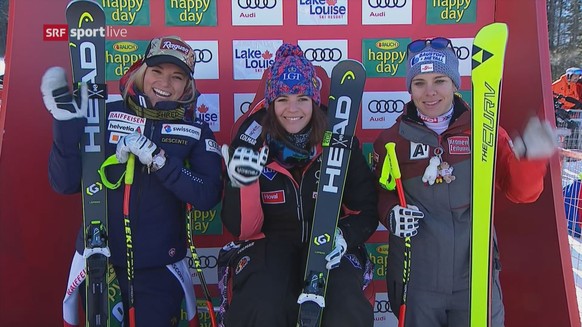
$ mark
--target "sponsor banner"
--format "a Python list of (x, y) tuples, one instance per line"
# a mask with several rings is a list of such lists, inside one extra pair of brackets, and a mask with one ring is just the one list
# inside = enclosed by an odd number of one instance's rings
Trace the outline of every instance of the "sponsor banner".
[(374, 271), (373, 280), (386, 280), (386, 266), (388, 250), (388, 243), (366, 243), (365, 245), (368, 251), (370, 259), (374, 264)]
[(347, 25), (348, 5), (348, 0), (329, 0), (325, 1), (321, 0), (299, 0), (297, 3), (297, 25)]
[(426, 10), (427, 18), (426, 20), (427, 24), (446, 24), (469, 23), (475, 23), (476, 21), (477, 0), (458, 0), (454, 1), (448, 0), (427, 0), (427, 6)]
[(285, 194), (283, 190), (277, 190), (275, 191), (265, 192), (261, 192), (262, 202), (265, 204), (282, 204), (286, 202)]
[[(218, 282), (217, 271), (219, 247), (213, 248), (198, 248), (197, 246), (196, 250), (204, 276), (205, 280), (207, 284), (217, 284)], [(195, 285), (200, 285), (200, 283), (193, 259), (192, 258), (190, 251), (187, 251), (188, 264), (194, 284)]]
[(469, 107), (473, 108), (472, 107), (472, 92), (470, 91), (459, 91), (457, 92), (456, 92), (463, 100), (469, 104)]
[(192, 228), (194, 232), (194, 235), (222, 235), (222, 223), (220, 219), (221, 209), (221, 203), (210, 210), (203, 211), (197, 210), (193, 210), (192, 214), (193, 216), (193, 221)]
[[(474, 38), (450, 38), (452, 44), (454, 49), (455, 53), (459, 60), (459, 71), (461, 76), (471, 76), (471, 69), (472, 45)], [(464, 86), (470, 88), (470, 84), (469, 86)]]
[(364, 92), (362, 98), (362, 129), (385, 129), (391, 127), (396, 122), (396, 118), (402, 114), (406, 103), (410, 101), (410, 94), (405, 91), (401, 91), (397, 92)]
[(334, 66), (340, 61), (348, 58), (348, 41), (344, 39), (345, 40), (299, 40), (298, 44), (304, 52), (305, 57), (315, 65), (323, 67), (330, 77)]
[(249, 110), (255, 95), (255, 93), (234, 93), (234, 123)]
[(150, 26), (150, 0), (102, 0), (97, 2), (99, 2), (103, 8), (105, 13), (107, 25), (123, 25), (146, 26)]
[(407, 45), (412, 41), (408, 38), (396, 38), (392, 39), (386, 38), (380, 39), (362, 39), (362, 62), (366, 69), (367, 77), (402, 77), (406, 75), (406, 59)]
[(117, 81), (124, 75), (133, 63), (142, 58), (149, 43), (149, 41), (127, 40), (107, 40), (105, 43), (106, 47), (106, 51), (105, 55), (106, 59), (106, 81)]
[(203, 94), (198, 98), (196, 111), (197, 117), (208, 124), (213, 132), (220, 132), (220, 127), (219, 94)]
[(279, 26), (283, 25), (283, 0), (232, 0), (232, 26), (248, 25), (250, 26), (271, 25)]
[(217, 26), (216, 0), (165, 0), (165, 22), (167, 26)]
[(260, 80), (265, 69), (271, 66), (275, 58), (275, 54), (277, 50), (283, 42), (282, 40), (233, 40), (233, 71), (235, 80)]
[(412, 0), (362, 0), (362, 25), (401, 24), (412, 24)]
[(393, 312), (398, 313), (400, 308), (391, 308), (388, 298), (387, 293), (384, 292), (380, 293), (376, 293), (374, 307), (374, 327), (398, 327), (398, 321), (396, 317)]
[(201, 79), (219, 79), (219, 66), (218, 64), (219, 60), (218, 41), (186, 41), (187, 44), (191, 46), (195, 53), (195, 68), (194, 77), (196, 80)]

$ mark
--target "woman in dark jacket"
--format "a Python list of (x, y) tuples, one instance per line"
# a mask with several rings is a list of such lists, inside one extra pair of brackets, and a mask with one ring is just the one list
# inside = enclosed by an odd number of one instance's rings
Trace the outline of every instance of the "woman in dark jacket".
[[(303, 55), (302, 50), (297, 45), (283, 44), (278, 50), (266, 82), (265, 97), (267, 108), (251, 115), (241, 126), (229, 151), (228, 147), (222, 146), (229, 176), (223, 201), (222, 218), (225, 227), (240, 241), (233, 244), (228, 253), (222, 253), (221, 259), (229, 263), (224, 277), (225, 313), (223, 322), (225, 326), (296, 326), (298, 313), (298, 297), (302, 290), (304, 270), (317, 192), (321, 160), (321, 142), (326, 125), (326, 116), (320, 105), (320, 85), (313, 66)], [(342, 212), (335, 235), (335, 248), (326, 258), (330, 270), (322, 326), (373, 326), (373, 310), (363, 291), (369, 280), (364, 273), (371, 267), (363, 244), (377, 228), (376, 194), (373, 176), (357, 143), (352, 151), (345, 189), (342, 200)]]
[[(185, 258), (187, 251), (185, 220), (185, 202), (200, 210), (209, 210), (219, 201), (222, 188), (220, 151), (208, 125), (195, 117), (194, 112), (197, 94), (193, 77), (195, 59), (194, 50), (178, 36), (167, 36), (153, 39), (144, 53), (144, 58), (137, 60), (119, 82), (123, 100), (107, 104), (104, 152), (106, 156), (116, 155), (119, 162), (125, 163), (130, 155), (135, 155), (135, 175), (129, 205), (129, 211), (134, 272), (133, 292), (136, 322), (138, 326), (172, 326), (180, 319), (181, 305), (186, 293), (189, 320), (194, 318), (192, 283)], [(51, 185), (55, 191), (65, 194), (81, 192), (82, 160), (80, 145), (87, 121), (84, 110), (71, 101), (63, 68), (53, 67), (46, 72), (41, 86), (46, 106), (53, 116), (53, 143), (49, 160), (49, 176)], [(129, 295), (126, 250), (126, 229), (123, 212), (124, 193), (122, 188), (107, 191), (108, 236), (111, 263), (119, 280), (127, 319)], [(85, 265), (83, 236), (81, 232), (71, 270), (64, 305), (65, 324), (76, 325), (78, 321), (77, 293), (79, 284), (85, 277)], [(125, 170), (125, 165), (114, 165), (107, 169), (108, 180), (117, 180)], [(110, 311), (110, 320), (115, 316)], [(66, 108), (74, 108), (73, 113)]]

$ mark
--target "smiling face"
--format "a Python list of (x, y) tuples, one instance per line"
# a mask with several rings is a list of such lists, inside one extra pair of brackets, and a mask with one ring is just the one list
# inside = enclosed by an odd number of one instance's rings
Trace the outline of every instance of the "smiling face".
[(164, 101), (175, 101), (181, 98), (184, 93), (185, 88), (189, 81), (189, 79), (183, 70), (175, 64), (169, 63), (163, 63), (158, 65), (147, 67), (144, 77), (143, 90), (145, 94), (150, 100), (153, 107), (157, 102)]
[(275, 115), (279, 123), (287, 132), (292, 134), (297, 133), (304, 129), (308, 125), (311, 120), (313, 112), (313, 104), (312, 100), (309, 96), (303, 95), (286, 94), (275, 99), (274, 106)]
[(436, 73), (425, 73), (416, 75), (412, 80), (411, 85), (411, 97), (418, 110), (424, 115), (432, 118), (440, 116), (447, 112), (451, 108), (454, 97), (454, 93), (457, 89), (450, 78), (444, 74)]

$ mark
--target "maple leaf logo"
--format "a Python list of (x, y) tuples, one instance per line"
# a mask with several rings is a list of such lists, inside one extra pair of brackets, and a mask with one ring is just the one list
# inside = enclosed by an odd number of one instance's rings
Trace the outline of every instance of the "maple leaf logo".
[(337, 2), (337, 0), (326, 0), (326, 3), (331, 6), (335, 6)]
[(207, 112), (209, 108), (205, 105), (204, 104), (200, 105), (197, 109), (197, 111), (201, 113), (205, 113)]
[(261, 55), (263, 59), (267, 59), (267, 60), (271, 58), (272, 58), (273, 55), (267, 50)]

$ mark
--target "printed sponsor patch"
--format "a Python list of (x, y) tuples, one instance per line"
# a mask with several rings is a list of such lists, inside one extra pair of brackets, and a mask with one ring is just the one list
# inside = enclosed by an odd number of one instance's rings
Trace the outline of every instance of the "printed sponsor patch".
[(239, 138), (241, 140), (252, 145), (255, 145), (262, 132), (262, 126), (258, 123), (255, 121), (253, 121), (243, 134), (240, 135)]
[(146, 120), (145, 118), (129, 114), (122, 112), (118, 112), (112, 111), (114, 112), (110, 112), (108, 116), (108, 120), (113, 120), (135, 124), (145, 126)]
[(140, 125), (119, 121), (111, 120), (109, 121), (108, 122), (108, 130), (112, 132), (118, 132), (128, 134), (132, 133), (137, 131), (141, 133), (142, 128), (140, 128)]
[(185, 139), (176, 138), (168, 137), (162, 137), (161, 140), (162, 143), (176, 144), (183, 145), (188, 145), (189, 143), (189, 141)]
[(454, 136), (448, 138), (449, 152), (449, 154), (461, 155), (462, 154), (470, 154), (470, 140), (469, 136)]
[(113, 144), (117, 144), (119, 141), (121, 137), (128, 135), (128, 134), (123, 133), (111, 132), (109, 138), (109, 143)]
[(434, 70), (433, 64), (431, 63), (427, 64), (422, 64), (420, 70), (422, 73), (433, 72)]
[(429, 146), (421, 143), (410, 142), (410, 159), (412, 160), (425, 159), (429, 157)]
[(133, 132), (142, 133), (145, 127), (146, 119), (142, 117), (140, 117), (122, 112), (113, 111), (108, 114), (108, 123), (107, 128), (110, 132), (109, 143), (113, 144), (117, 144), (120, 138)]
[(283, 191), (284, 190), (276, 190), (278, 191), (265, 192), (261, 192), (262, 199), (263, 203), (268, 204), (281, 204), (285, 203), (285, 195)]
[(219, 146), (217, 142), (211, 139), (207, 139), (205, 140), (206, 146), (206, 151), (210, 152), (214, 152), (218, 154), (219, 155), (221, 155), (221, 151)]
[(237, 264), (236, 268), (235, 269), (235, 274), (239, 274), (248, 264), (251, 260), (252, 259), (248, 256), (245, 256), (241, 258)]
[(162, 126), (161, 133), (163, 135), (176, 135), (190, 137), (199, 140), (201, 136), (201, 128), (185, 124), (165, 124)]
[(272, 181), (277, 174), (277, 172), (267, 167), (264, 167), (262, 173), (262, 175), (271, 181)]

